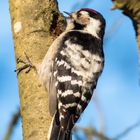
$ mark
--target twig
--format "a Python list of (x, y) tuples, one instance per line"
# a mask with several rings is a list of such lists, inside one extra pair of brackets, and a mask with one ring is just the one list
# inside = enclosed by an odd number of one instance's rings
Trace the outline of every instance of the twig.
[(4, 138), (4, 140), (10, 140), (11, 135), (13, 131), (14, 127), (17, 123), (20, 116), (20, 110), (18, 110), (13, 116), (10, 123)]
[(80, 130), (86, 133), (86, 135), (94, 136), (100, 138), (102, 140), (113, 140), (103, 134), (98, 132), (93, 128), (85, 128), (77, 126), (73, 128), (75, 129), (74, 130), (76, 131)]
[(120, 139), (125, 136), (129, 133), (131, 132), (129, 131), (131, 131), (137, 127), (140, 126), (140, 120), (138, 121), (134, 124), (126, 129), (121, 133), (116, 136), (113, 140), (117, 140)]
[(113, 138), (110, 138), (104, 134), (101, 133), (97, 131), (93, 128), (89, 127), (85, 128), (83, 127), (75, 126), (74, 129), (75, 133), (77, 131), (82, 131), (88, 136), (94, 136), (102, 140), (118, 140), (124, 137), (134, 129), (139, 126), (140, 126), (140, 120), (138, 121), (134, 124), (127, 128), (122, 132)]

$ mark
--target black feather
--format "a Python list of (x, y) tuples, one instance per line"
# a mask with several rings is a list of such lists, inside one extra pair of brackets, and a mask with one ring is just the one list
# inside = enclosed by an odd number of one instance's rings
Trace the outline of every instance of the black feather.
[(58, 110), (54, 115), (52, 122), (52, 127), (50, 128), (51, 130), (50, 129), (51, 134), (50, 132), (50, 137), (47, 139), (52, 140), (57, 140), (58, 136), (59, 136), (60, 128), (59, 115)]

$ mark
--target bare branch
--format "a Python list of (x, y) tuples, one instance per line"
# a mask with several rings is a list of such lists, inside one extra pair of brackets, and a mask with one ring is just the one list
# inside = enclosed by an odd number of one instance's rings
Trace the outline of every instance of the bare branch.
[(83, 131), (86, 135), (88, 139), (88, 140), (92, 138), (90, 137), (95, 137), (100, 139), (101, 140), (118, 140), (126, 136), (127, 135), (133, 130), (137, 127), (140, 126), (140, 120), (138, 121), (134, 124), (127, 128), (122, 132), (113, 138), (111, 138), (107, 136), (106, 135), (99, 132), (92, 127), (93, 128), (89, 127), (85, 128), (84, 127), (80, 127), (78, 126), (74, 127), (74, 131), (76, 132), (79, 131)]
[(114, 139), (115, 140), (121, 139), (123, 137), (127, 135), (134, 129), (139, 126), (140, 126), (140, 120), (131, 126), (127, 128), (121, 133), (117, 135)]
[(87, 127), (89, 128), (87, 128), (76, 126), (75, 128), (74, 126), (74, 131), (79, 131), (79, 130), (84, 132), (86, 135), (90, 136), (94, 136), (100, 138), (102, 140), (113, 140), (111, 139), (110, 138), (106, 136), (101, 133), (100, 133), (93, 128)]
[(20, 116), (20, 110), (18, 110), (13, 116), (10, 123), (5, 136), (4, 139), (5, 140), (10, 140), (10, 138), (14, 128), (18, 121)]

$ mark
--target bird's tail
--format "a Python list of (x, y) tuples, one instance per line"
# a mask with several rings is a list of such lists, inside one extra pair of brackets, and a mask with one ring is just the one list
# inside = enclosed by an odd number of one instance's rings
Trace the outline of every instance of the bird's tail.
[(56, 112), (53, 117), (52, 120), (51, 125), (49, 129), (48, 138), (48, 140), (57, 140), (59, 135), (60, 129), (59, 115), (58, 112)]
[(74, 120), (73, 115), (69, 116), (71, 115), (67, 114), (68, 118), (66, 117), (64, 118), (64, 122), (62, 123), (67, 124), (63, 126), (66, 126), (64, 128), (60, 128), (59, 135), (58, 134), (58, 139), (56, 140), (72, 140), (72, 129), (74, 125)]
[(72, 133), (71, 133), (73, 125), (71, 121), (72, 121), (71, 119), (67, 120), (67, 125), (65, 129), (62, 127), (61, 126), (59, 120), (59, 114), (60, 113), (56, 112), (53, 117), (49, 131), (48, 136), (48, 140), (72, 140)]
[(58, 139), (56, 140), (72, 140), (72, 135), (71, 131), (63, 131), (61, 128), (58, 136)]

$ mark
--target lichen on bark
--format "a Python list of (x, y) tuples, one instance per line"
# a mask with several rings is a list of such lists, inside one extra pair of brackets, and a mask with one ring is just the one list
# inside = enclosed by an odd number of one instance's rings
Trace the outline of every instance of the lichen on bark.
[[(40, 63), (47, 51), (49, 47), (52, 42), (56, 37), (58, 35), (62, 32), (63, 22), (63, 16), (59, 13), (58, 5), (56, 0), (21, 0), (23, 1), (15, 0), (10, 0), (10, 10), (12, 30), (14, 42), (15, 54), (16, 59), (20, 57), (24, 58), (24, 52), (29, 56), (34, 63)], [(47, 134), (51, 119), (48, 110), (48, 100), (47, 93), (38, 80), (38, 78), (33, 70), (29, 72), (31, 73), (26, 74), (23, 72), (18, 76), (18, 80), (20, 100), (20, 109), (22, 118), (23, 138), (25, 140), (47, 140)]]

